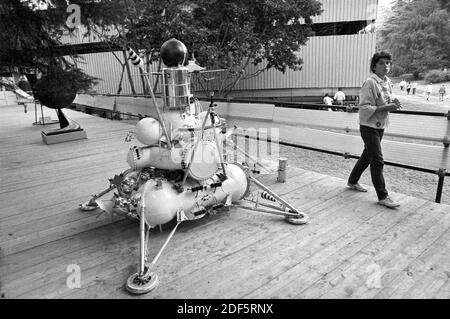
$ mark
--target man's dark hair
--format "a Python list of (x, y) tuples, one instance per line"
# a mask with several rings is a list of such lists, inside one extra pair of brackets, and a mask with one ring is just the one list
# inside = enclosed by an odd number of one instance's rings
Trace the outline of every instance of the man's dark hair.
[(375, 68), (375, 67), (379, 60), (383, 58), (388, 59), (386, 60), (392, 61), (392, 55), (388, 52), (382, 51), (374, 54), (371, 60), (370, 69), (373, 73)]

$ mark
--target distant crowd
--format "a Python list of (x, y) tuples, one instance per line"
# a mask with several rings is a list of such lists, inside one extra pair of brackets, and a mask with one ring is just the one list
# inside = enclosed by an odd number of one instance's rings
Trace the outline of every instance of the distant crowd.
[[(401, 82), (400, 80), (399, 86), (401, 91), (406, 91), (409, 96), (410, 93), (415, 96), (418, 83), (416, 82), (411, 83), (410, 81), (406, 82), (403, 78)], [(433, 83), (431, 83), (425, 87), (425, 96), (427, 101), (429, 101), (431, 94), (432, 96), (433, 90)], [(446, 92), (446, 87), (443, 83), (438, 91), (439, 97), (439, 101), (444, 101), (447, 91)]]

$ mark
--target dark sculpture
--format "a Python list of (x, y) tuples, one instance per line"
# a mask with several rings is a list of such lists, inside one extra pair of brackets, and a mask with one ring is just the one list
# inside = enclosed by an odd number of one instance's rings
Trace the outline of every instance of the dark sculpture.
[(36, 82), (35, 86), (34, 95), (42, 104), (50, 108), (57, 110), (58, 117), (61, 129), (68, 128), (71, 123), (65, 116), (61, 110), (61, 109), (70, 105), (75, 99), (77, 91), (70, 78), (66, 77), (63, 72), (53, 72), (55, 73), (50, 73), (44, 76)]

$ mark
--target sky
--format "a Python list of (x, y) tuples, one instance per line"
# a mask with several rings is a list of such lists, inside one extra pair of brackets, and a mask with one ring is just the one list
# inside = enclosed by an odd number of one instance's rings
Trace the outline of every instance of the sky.
[(388, 12), (388, 7), (389, 9), (394, 1), (395, 3), (395, 0), (378, 0), (378, 13), (376, 23), (378, 26), (384, 23), (385, 14)]
[(378, 0), (379, 2), (379, 6), (383, 6), (385, 7), (390, 5), (390, 3), (391, 3), (395, 0)]

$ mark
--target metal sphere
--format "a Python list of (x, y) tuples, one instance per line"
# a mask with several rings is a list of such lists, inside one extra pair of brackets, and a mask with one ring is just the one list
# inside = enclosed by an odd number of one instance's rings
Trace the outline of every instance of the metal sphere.
[(75, 100), (77, 91), (74, 89), (70, 79), (57, 75), (50, 74), (43, 77), (36, 82), (35, 89), (35, 97), (44, 105), (50, 108), (55, 109), (59, 109), (64, 108), (68, 106)]
[(160, 51), (160, 55), (164, 64), (169, 67), (174, 67), (183, 66), (187, 61), (188, 51), (185, 45), (180, 41), (174, 38), (166, 41), (161, 47)]

